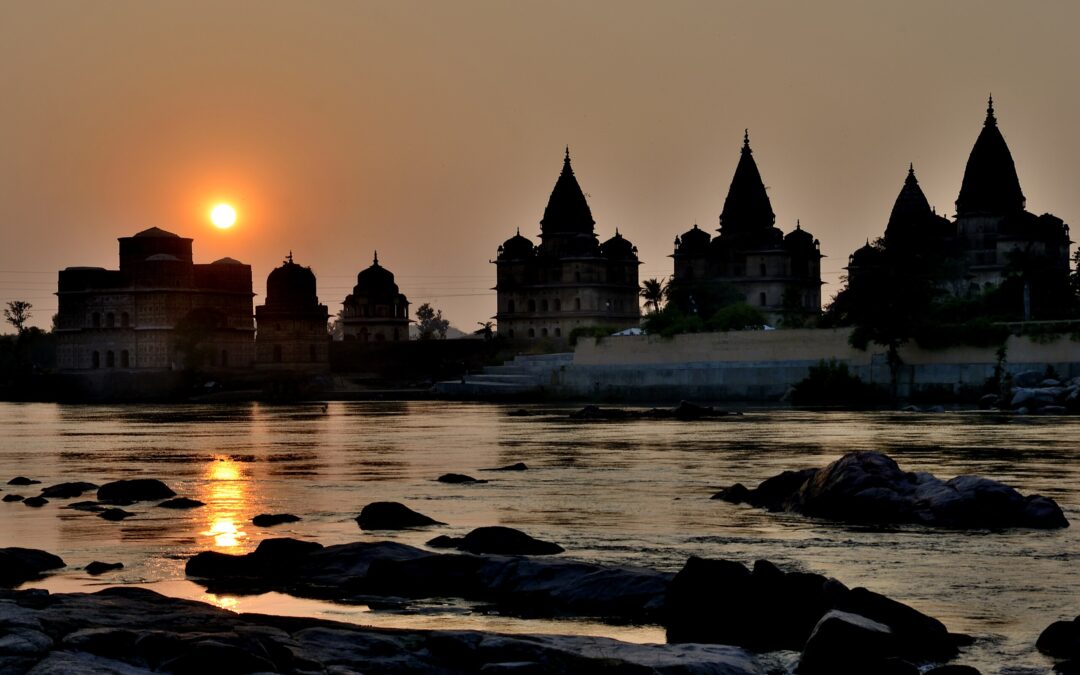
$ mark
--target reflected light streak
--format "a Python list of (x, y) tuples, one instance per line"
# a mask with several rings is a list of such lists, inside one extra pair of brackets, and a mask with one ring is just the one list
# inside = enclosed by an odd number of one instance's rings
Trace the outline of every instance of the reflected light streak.
[(213, 539), (214, 547), (220, 549), (239, 549), (246, 543), (248, 534), (242, 529), (249, 510), (247, 484), (237, 463), (225, 457), (215, 457), (207, 469), (206, 478), (208, 482), (201, 498), (207, 505), (208, 524), (207, 529), (199, 533)]

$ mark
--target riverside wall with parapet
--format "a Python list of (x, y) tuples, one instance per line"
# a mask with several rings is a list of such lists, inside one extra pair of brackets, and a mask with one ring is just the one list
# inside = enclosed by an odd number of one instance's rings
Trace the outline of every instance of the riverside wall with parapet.
[[(850, 329), (808, 329), (687, 334), (666, 338), (658, 336), (629, 336), (579, 340), (572, 363), (553, 374), (550, 389), (556, 396), (622, 400), (675, 400), (682, 399), (763, 401), (779, 401), (793, 385), (807, 376), (810, 367), (830, 358), (847, 364), (851, 372), (867, 382), (888, 385), (890, 377), (884, 348), (872, 344), (865, 352), (849, 345)], [(941, 400), (976, 400), (984, 391), (985, 381), (993, 375), (997, 359), (996, 348), (962, 346), (930, 351), (908, 344), (901, 351), (903, 362), (897, 393), (903, 398), (922, 397)], [(1053, 341), (1035, 341), (1020, 335), (1007, 339), (1005, 369), (1011, 373), (1052, 368), (1062, 377), (1080, 376), (1080, 344), (1065, 335)]]

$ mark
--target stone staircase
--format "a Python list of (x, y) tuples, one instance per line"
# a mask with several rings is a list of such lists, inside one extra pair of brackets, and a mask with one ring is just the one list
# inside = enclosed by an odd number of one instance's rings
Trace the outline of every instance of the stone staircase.
[(433, 387), (434, 394), (454, 398), (493, 398), (522, 396), (542, 393), (546, 387), (551, 385), (558, 372), (573, 362), (573, 352), (535, 355), (518, 355), (513, 359), (500, 365), (487, 367), (482, 372), (468, 375), (463, 379), (438, 382)]

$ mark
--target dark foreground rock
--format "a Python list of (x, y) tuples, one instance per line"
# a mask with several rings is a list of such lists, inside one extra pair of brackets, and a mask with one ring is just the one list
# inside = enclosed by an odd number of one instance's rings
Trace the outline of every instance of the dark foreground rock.
[(81, 496), (83, 493), (94, 491), (99, 487), (95, 484), (86, 482), (67, 482), (50, 486), (42, 489), (40, 497), (54, 499), (67, 499)]
[(201, 673), (301, 672), (306, 673), (378, 672), (383, 673), (646, 673), (733, 675), (759, 675), (764, 672), (754, 656), (736, 648), (716, 645), (635, 645), (609, 639), (577, 636), (505, 635), (472, 631), (412, 631), (369, 628), (321, 620), (234, 613), (197, 602), (165, 597), (145, 589), (117, 587), (90, 594), (48, 594), (42, 591), (10, 592), (0, 603), (0, 624), (8, 634), (1, 643), (19, 648), (0, 653), (0, 668), (5, 672), (59, 673), (82, 672), (135, 674), (152, 672)]
[(499, 472), (509, 472), (524, 471), (528, 470), (528, 466), (523, 462), (519, 462), (512, 464), (494, 468), (480, 469), (484, 471)]
[(116, 522), (121, 521), (127, 518), (134, 516), (135, 514), (119, 508), (107, 508), (97, 513), (97, 516), (108, 521)]
[(804, 650), (799, 672), (808, 674), (873, 673), (895, 672), (887, 668), (901, 672), (917, 663), (945, 661), (955, 656), (964, 637), (950, 634), (942, 623), (908, 606), (862, 588), (849, 589), (839, 581), (814, 573), (784, 572), (768, 561), (758, 560), (752, 570), (736, 562), (692, 557), (671, 583), (665, 602), (665, 621), (669, 642), (712, 642), (742, 646), (757, 651)]
[(603, 408), (593, 405), (589, 405), (571, 414), (570, 419), (581, 421), (607, 420), (654, 419), (674, 419), (682, 421), (690, 421), (702, 419), (737, 416), (741, 413), (697, 405), (683, 400), (679, 405), (669, 409), (657, 408), (646, 410), (641, 410), (610, 408)]
[(259, 514), (253, 518), (252, 523), (258, 527), (270, 527), (286, 523), (299, 522), (301, 518), (292, 514)]
[(167, 499), (176, 496), (175, 492), (164, 483), (155, 479), (130, 479), (107, 483), (99, 488), (97, 494), (97, 500), (105, 502), (110, 502), (123, 504), (141, 501), (153, 501)]
[(170, 499), (162, 502), (157, 505), (160, 508), (165, 508), (181, 510), (201, 507), (206, 505), (201, 501), (184, 497), (180, 497), (178, 498)]
[(107, 563), (99, 561), (93, 561), (85, 567), (85, 570), (88, 574), (96, 576), (109, 571), (112, 571), (124, 568), (123, 563)]
[(444, 524), (396, 502), (374, 502), (364, 507), (356, 518), (359, 527), (364, 530), (395, 530)]
[(18, 476), (9, 480), (7, 484), (17, 486), (25, 486), (29, 485), (40, 484), (41, 481), (28, 478), (24, 476)]
[(442, 475), (437, 478), (438, 483), (439, 482), (450, 484), (457, 484), (486, 483), (486, 480), (479, 480), (468, 475), (455, 473), (448, 473)]
[(3, 502), (14, 502), (23, 501), (24, 497), (18, 494), (6, 494), (2, 499)]
[(477, 554), (526, 555), (548, 555), (561, 553), (566, 550), (557, 544), (536, 539), (521, 531), (513, 528), (498, 526), (475, 528), (463, 537), (440, 536), (428, 542), (428, 545), (437, 548), (451, 548)]
[(1066, 673), (1080, 673), (1080, 616), (1070, 621), (1057, 621), (1049, 625), (1039, 636), (1035, 646), (1039, 651), (1059, 661), (1055, 666), (1055, 672)]
[(716, 494), (713, 498), (736, 503), (745, 503), (775, 511), (782, 510), (848, 522), (884, 524), (912, 523), (944, 528), (1002, 528), (1021, 527), (1047, 529), (1068, 527), (1069, 523), (1058, 505), (1051, 499), (1037, 495), (1024, 496), (1005, 484), (979, 476), (963, 475), (944, 481), (926, 472), (904, 472), (889, 456), (872, 452), (848, 453), (824, 468), (784, 472), (763, 482), (755, 489), (747, 489), (739, 483)]
[(40, 496), (36, 496), (24, 499), (22, 503), (26, 506), (30, 507), (39, 508), (49, 503), (49, 500)]
[(13, 586), (32, 579), (38, 578), (48, 571), (65, 567), (65, 562), (57, 556), (40, 550), (16, 547), (0, 548), (0, 586)]

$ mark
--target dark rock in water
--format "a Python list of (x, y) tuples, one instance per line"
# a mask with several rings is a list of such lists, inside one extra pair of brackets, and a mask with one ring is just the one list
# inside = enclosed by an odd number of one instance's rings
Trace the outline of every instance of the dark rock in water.
[(477, 528), (460, 538), (441, 536), (429, 541), (428, 545), (439, 548), (452, 548), (477, 554), (520, 555), (548, 555), (562, 553), (565, 549), (554, 543), (538, 540), (523, 532), (512, 528), (499, 526)]
[(455, 484), (480, 483), (485, 483), (488, 481), (475, 479), (475, 478), (464, 474), (448, 473), (438, 477), (437, 481), (442, 483)]
[(182, 497), (178, 498), (170, 499), (160, 503), (157, 506), (161, 508), (178, 509), (190, 509), (205, 506), (205, 503), (198, 500)]
[(518, 462), (513, 464), (495, 468), (481, 469), (484, 471), (524, 471), (529, 469), (526, 464), (522, 462)]
[(95, 490), (99, 487), (95, 484), (86, 482), (67, 482), (43, 488), (41, 494), (42, 497), (59, 499), (67, 499), (81, 496), (83, 493)]
[(2, 499), (3, 502), (13, 502), (24, 501), (24, 496), (16, 494), (6, 494)]
[(1080, 616), (1077, 620), (1069, 621), (1057, 621), (1049, 625), (1039, 636), (1036, 643), (1037, 649), (1043, 653), (1056, 658), (1080, 658)]
[(396, 502), (375, 502), (365, 506), (356, 518), (359, 527), (364, 530), (393, 530), (444, 524)]
[[(938, 621), (906, 605), (861, 588), (849, 589), (836, 580), (817, 574), (783, 571), (768, 561), (758, 560), (751, 571), (738, 562), (691, 557), (671, 582), (666, 597), (663, 620), (669, 642), (719, 643), (737, 645), (757, 651), (796, 650), (807, 649), (799, 673), (868, 673), (913, 672), (905, 662), (946, 661), (957, 654), (957, 639)], [(834, 645), (863, 630), (867, 635), (859, 640), (863, 653), (834, 654)], [(812, 650), (808, 642), (819, 632), (817, 646)], [(838, 624), (823, 626), (830, 615)]]
[(99, 561), (93, 561), (85, 567), (85, 571), (91, 575), (97, 576), (106, 572), (124, 568), (123, 563), (107, 563)]
[(16, 547), (0, 548), (0, 585), (7, 586), (14, 586), (39, 577), (46, 571), (62, 568), (66, 566), (63, 560), (57, 556), (40, 550)]
[(252, 523), (258, 527), (269, 527), (281, 524), (296, 522), (301, 520), (301, 518), (292, 514), (259, 514), (253, 518)]
[(8, 485), (23, 486), (32, 485), (41, 483), (41, 481), (32, 479), (22, 476), (18, 476), (8, 481)]
[(716, 645), (640, 645), (587, 636), (503, 635), (473, 631), (405, 630), (377, 629), (317, 619), (237, 614), (198, 602), (170, 598), (139, 588), (111, 588), (92, 594), (55, 594), (39, 597), (26, 590), (12, 593), (4, 614), (16, 623), (4, 639), (6, 649), (19, 645), (18, 665), (6, 650), (0, 661), (6, 671), (53, 675), (72, 673), (112, 673), (116, 675), (140, 675), (153, 672), (197, 673), (293, 672), (298, 673), (433, 673), (528, 672), (561, 673), (712, 673), (716, 675), (759, 675), (763, 668), (754, 656), (738, 648)]
[(39, 496), (23, 499), (23, 504), (29, 507), (39, 508), (49, 503), (49, 500), (43, 497)]
[(884, 524), (911, 523), (950, 528), (990, 528), (1023, 527), (1046, 529), (1068, 527), (1068, 523), (1058, 505), (1050, 499), (1037, 495), (1024, 496), (1005, 484), (977, 476), (958, 476), (945, 482), (927, 473), (902, 472), (894, 460), (879, 452), (848, 453), (824, 468), (782, 473), (764, 481), (757, 489), (743, 490), (734, 487), (716, 494), (717, 498), (754, 505), (772, 510), (783, 510), (848, 522)]
[(518, 409), (507, 412), (507, 416), (514, 417), (525, 417), (533, 415), (529, 410), (525, 409)]
[(167, 499), (176, 496), (175, 492), (162, 482), (155, 479), (130, 479), (108, 483), (100, 487), (97, 494), (97, 500), (105, 502), (122, 502), (153, 501)]
[(102, 518), (109, 521), (121, 521), (127, 518), (134, 516), (135, 514), (119, 508), (108, 508), (97, 513), (98, 517)]
[(90, 512), (100, 512), (105, 510), (105, 507), (94, 501), (81, 501), (72, 503), (60, 508)]
[(243, 555), (230, 555), (212, 551), (202, 552), (188, 560), (184, 571), (190, 576), (205, 578), (263, 578), (267, 580), (281, 578), (295, 572), (295, 565), (308, 555), (323, 549), (321, 544), (289, 538), (264, 539), (253, 552)]

